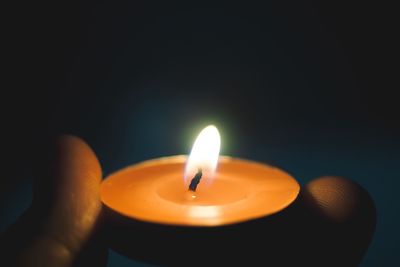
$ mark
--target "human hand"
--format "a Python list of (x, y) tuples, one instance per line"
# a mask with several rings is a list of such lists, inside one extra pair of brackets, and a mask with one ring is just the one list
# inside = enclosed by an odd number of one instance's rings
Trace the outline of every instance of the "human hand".
[[(77, 137), (69, 136), (62, 136), (57, 141), (50, 159), (34, 184), (34, 200), (32, 206), (2, 237), (0, 243), (0, 251), (4, 254), (2, 258), (6, 258), (16, 266), (105, 266), (107, 258), (107, 246), (98, 239), (102, 234), (97, 234), (101, 223), (101, 204), (99, 194), (99, 187), (101, 180), (101, 170), (100, 165), (94, 153), (86, 143)], [(293, 259), (300, 267), (304, 262), (311, 266), (357, 266), (369, 244), (375, 227), (376, 215), (373, 202), (366, 191), (352, 181), (337, 177), (322, 177), (312, 181), (303, 188), (296, 203), (302, 217), (293, 223), (304, 224), (304, 233), (301, 240), (302, 246), (297, 248), (296, 255), (303, 255), (303, 258)], [(286, 255), (291, 256), (290, 250)]]
[(58, 138), (38, 162), (38, 169), (34, 183), (34, 195), (31, 207), (1, 236), (0, 243), (1, 262), (8, 262), (10, 266), (64, 267), (69, 266), (106, 266), (107, 256), (107, 248), (99, 239), (101, 235), (97, 234), (101, 223), (101, 204), (99, 194), (99, 188), (102, 176), (99, 162), (91, 148), (82, 140), (73, 136), (64, 135)]
[(343, 266), (353, 267), (359, 265), (372, 239), (376, 223), (376, 211), (374, 203), (367, 191), (353, 181), (339, 177), (329, 176), (319, 178), (315, 179), (302, 188), (298, 198), (299, 208), (301, 210), (302, 224), (305, 226), (301, 242), (305, 245), (300, 250), (300, 254), (307, 255), (305, 259), (309, 266)]

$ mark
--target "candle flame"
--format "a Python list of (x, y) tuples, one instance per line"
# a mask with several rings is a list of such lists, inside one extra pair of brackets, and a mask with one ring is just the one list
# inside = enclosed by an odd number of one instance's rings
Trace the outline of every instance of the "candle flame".
[(217, 129), (214, 125), (209, 125), (201, 131), (194, 143), (190, 154), (187, 161), (184, 176), (184, 181), (186, 186), (188, 186), (192, 179), (200, 170), (202, 173), (201, 183), (210, 184), (215, 173), (217, 167), (220, 149), (220, 135)]

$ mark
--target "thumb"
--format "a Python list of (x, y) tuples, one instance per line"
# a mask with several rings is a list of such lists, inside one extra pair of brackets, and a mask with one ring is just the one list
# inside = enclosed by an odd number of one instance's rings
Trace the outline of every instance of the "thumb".
[[(97, 227), (101, 208), (101, 204), (99, 196), (99, 187), (101, 179), (101, 170), (100, 165), (94, 153), (86, 143), (77, 137), (65, 135), (58, 138), (52, 147), (50, 153), (45, 153), (44, 159), (41, 163), (40, 174), (35, 181), (34, 188), (34, 198), (32, 206), (5, 234), (1, 242), (12, 261), (18, 266), (72, 266), (78, 264), (83, 257), (84, 252), (93, 250), (89, 245)], [(97, 253), (96, 258), (102, 258)]]

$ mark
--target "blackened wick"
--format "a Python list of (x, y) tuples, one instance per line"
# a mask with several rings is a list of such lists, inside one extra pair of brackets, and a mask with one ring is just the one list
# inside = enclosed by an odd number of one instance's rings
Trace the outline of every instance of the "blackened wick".
[(202, 177), (202, 169), (200, 168), (199, 167), (198, 171), (194, 177), (191, 181), (189, 186), (189, 190), (195, 192), (200, 181)]

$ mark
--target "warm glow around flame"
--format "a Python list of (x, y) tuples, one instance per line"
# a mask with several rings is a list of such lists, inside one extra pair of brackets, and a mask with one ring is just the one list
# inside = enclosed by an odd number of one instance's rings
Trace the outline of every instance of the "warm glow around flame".
[(212, 125), (209, 125), (201, 131), (194, 143), (190, 154), (187, 161), (184, 176), (185, 185), (188, 185), (193, 177), (195, 176), (199, 169), (201, 169), (203, 174), (203, 178), (204, 182), (209, 183), (212, 179), (214, 174), (217, 167), (220, 149), (220, 135), (216, 127)]

